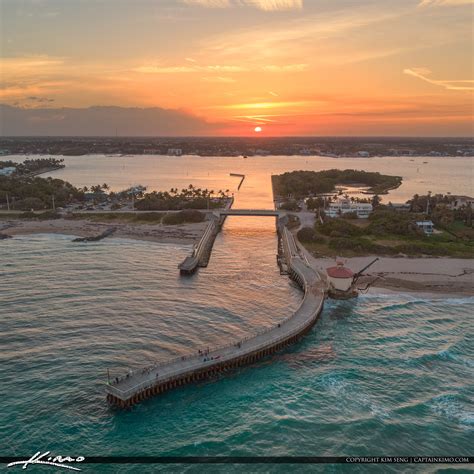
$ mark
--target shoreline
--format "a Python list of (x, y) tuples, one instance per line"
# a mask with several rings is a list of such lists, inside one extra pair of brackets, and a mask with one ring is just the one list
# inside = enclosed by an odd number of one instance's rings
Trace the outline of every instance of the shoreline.
[[(474, 259), (467, 259), (444, 257), (432, 258), (428, 257), (408, 258), (379, 257), (379, 260), (375, 263), (362, 275), (358, 281), (359, 288), (363, 288), (370, 284), (369, 293), (381, 293), (386, 292), (395, 293), (400, 291), (420, 295), (424, 294), (433, 297), (457, 297), (474, 296)], [(355, 257), (344, 259), (346, 266), (356, 273), (377, 256), (368, 256), (366, 257)], [(313, 258), (309, 261), (314, 268), (324, 275), (326, 268), (335, 264), (335, 258)]]
[[(360, 288), (364, 288), (367, 284), (371, 284), (369, 293), (393, 293), (399, 291), (420, 295), (425, 294), (432, 297), (474, 296), (474, 259), (467, 259), (444, 257), (431, 258), (427, 257), (379, 257), (379, 260), (362, 275), (358, 282)], [(39, 234), (59, 234), (80, 237), (89, 237), (98, 235), (108, 228), (115, 226), (116, 230), (110, 238), (122, 238), (160, 243), (193, 245), (198, 242), (207, 225), (207, 221), (175, 225), (137, 223), (93, 222), (86, 219), (59, 219), (39, 221), (35, 220), (6, 220), (0, 220), (0, 233), (9, 236)], [(335, 260), (329, 257), (315, 258), (300, 244), (309, 263), (325, 280), (327, 267), (334, 265)], [(344, 258), (348, 267), (356, 273), (377, 256)]]
[(207, 224), (207, 221), (175, 225), (126, 223), (92, 222), (86, 219), (54, 219), (41, 221), (29, 220), (10, 220), (0, 221), (0, 232), (10, 236), (38, 234), (60, 234), (78, 237), (91, 237), (100, 234), (106, 229), (112, 227), (116, 228), (114, 234), (108, 238), (123, 238), (160, 243), (166, 243), (192, 245), (198, 242)]

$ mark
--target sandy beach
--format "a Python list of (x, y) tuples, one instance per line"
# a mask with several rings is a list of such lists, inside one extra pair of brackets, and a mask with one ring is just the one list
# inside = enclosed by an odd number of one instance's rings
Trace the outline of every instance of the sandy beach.
[[(398, 258), (380, 257), (378, 261), (369, 268), (358, 281), (358, 287), (363, 288), (374, 281), (373, 288), (380, 288), (395, 291), (408, 291), (449, 295), (474, 295), (474, 259), (444, 258), (414, 258), (402, 257)], [(356, 257), (344, 259), (346, 266), (355, 272), (359, 271), (376, 257), (370, 256), (368, 257)], [(335, 260), (331, 258), (313, 258), (310, 263), (321, 273), (325, 274), (325, 268), (335, 265)]]
[(85, 219), (76, 220), (62, 219), (40, 221), (32, 220), (10, 220), (0, 221), (0, 232), (10, 236), (43, 233), (50, 233), (70, 235), (80, 237), (89, 237), (99, 235), (106, 229), (113, 227), (117, 228), (115, 232), (110, 238), (124, 238), (166, 243), (173, 243), (192, 244), (197, 243), (202, 233), (208, 222), (194, 223), (175, 225), (152, 224), (97, 222), (92, 222)]

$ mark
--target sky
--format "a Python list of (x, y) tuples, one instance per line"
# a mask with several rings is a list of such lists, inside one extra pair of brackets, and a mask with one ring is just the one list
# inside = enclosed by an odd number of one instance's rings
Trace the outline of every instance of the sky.
[(136, 127), (137, 116), (153, 122), (143, 134), (242, 136), (259, 134), (265, 136), (314, 135), (472, 136), (473, 92), (473, 0), (30, 0), (0, 0), (0, 105), (1, 134), (25, 133), (74, 134), (72, 115), (85, 122), (99, 110), (118, 111), (107, 107), (120, 107), (120, 133), (126, 134), (128, 125)]

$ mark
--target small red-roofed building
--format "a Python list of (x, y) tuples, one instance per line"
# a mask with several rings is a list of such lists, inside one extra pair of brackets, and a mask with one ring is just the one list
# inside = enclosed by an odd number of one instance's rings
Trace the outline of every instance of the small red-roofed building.
[(328, 277), (328, 281), (330, 289), (343, 292), (346, 292), (351, 290), (354, 274), (352, 270), (344, 266), (344, 262), (340, 261), (337, 261), (336, 266), (326, 268), (326, 270)]

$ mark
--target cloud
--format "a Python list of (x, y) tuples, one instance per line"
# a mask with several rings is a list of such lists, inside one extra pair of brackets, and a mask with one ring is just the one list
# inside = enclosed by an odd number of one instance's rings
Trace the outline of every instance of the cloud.
[(131, 69), (135, 72), (150, 74), (164, 74), (187, 73), (205, 72), (212, 73), (235, 73), (252, 71), (275, 72), (300, 72), (308, 70), (309, 66), (310, 65), (302, 63), (300, 64), (288, 64), (276, 65), (272, 64), (268, 65), (258, 66), (251, 68), (233, 65), (205, 65), (207, 66), (191, 65), (165, 66), (141, 66)]
[(210, 76), (206, 77), (203, 77), (202, 80), (206, 82), (221, 83), (235, 83), (236, 81), (235, 79), (230, 77), (216, 76)]
[(16, 74), (26, 72), (37, 72), (39, 69), (44, 70), (48, 70), (64, 65), (64, 58), (57, 58), (41, 55), (39, 56), (11, 57), (0, 57), (0, 69), (3, 74), (15, 73)]
[(240, 66), (230, 65), (212, 65), (204, 66), (192, 65), (187, 66), (142, 66), (131, 69), (136, 72), (150, 74), (159, 74), (182, 73), (211, 72), (240, 72), (248, 70)]
[(115, 130), (128, 136), (165, 136), (208, 135), (213, 133), (220, 124), (216, 123), (210, 123), (199, 117), (181, 110), (157, 108), (94, 107), (84, 108), (21, 108), (0, 104), (0, 114), (2, 126), (0, 132), (1, 136), (106, 136), (115, 135)]
[(437, 86), (442, 87), (448, 90), (474, 90), (473, 86), (467, 84), (473, 84), (474, 80), (436, 80), (425, 77), (431, 74), (431, 70), (427, 68), (407, 68), (403, 70), (404, 74), (410, 75), (426, 82), (433, 85)]
[(305, 71), (309, 68), (308, 64), (301, 63), (303, 64), (299, 64), (277, 65), (271, 65), (263, 66), (262, 69), (263, 71), (274, 72), (298, 72)]
[(203, 7), (212, 8), (226, 8), (231, 6), (231, 4), (229, 0), (180, 0), (185, 4), (190, 5), (194, 5)]
[(56, 100), (52, 98), (44, 97), (30, 96), (26, 98), (27, 100), (36, 102), (41, 103), (48, 103), (53, 102)]
[(133, 71), (141, 73), (152, 74), (158, 74), (181, 73), (190, 73), (198, 71), (195, 67), (187, 66), (164, 66), (166, 67), (158, 66), (139, 66), (141, 67), (134, 68)]
[(267, 102), (269, 101), (250, 103), (240, 103), (227, 105), (213, 106), (208, 108), (221, 109), (262, 109), (285, 108), (298, 108), (311, 106), (315, 106), (325, 104), (325, 101), (311, 100), (301, 100), (297, 101), (291, 101)]
[(298, 9), (303, 9), (303, 0), (181, 0), (184, 4), (204, 7), (209, 8), (219, 8), (242, 7), (253, 7), (265, 11), (284, 11)]
[(466, 5), (470, 5), (474, 4), (474, 0), (421, 0), (419, 4), (420, 7), (435, 6), (447, 6)]
[(303, 0), (240, 0), (240, 3), (248, 6), (252, 6), (259, 9), (266, 11), (281, 11), (297, 9), (303, 9)]

